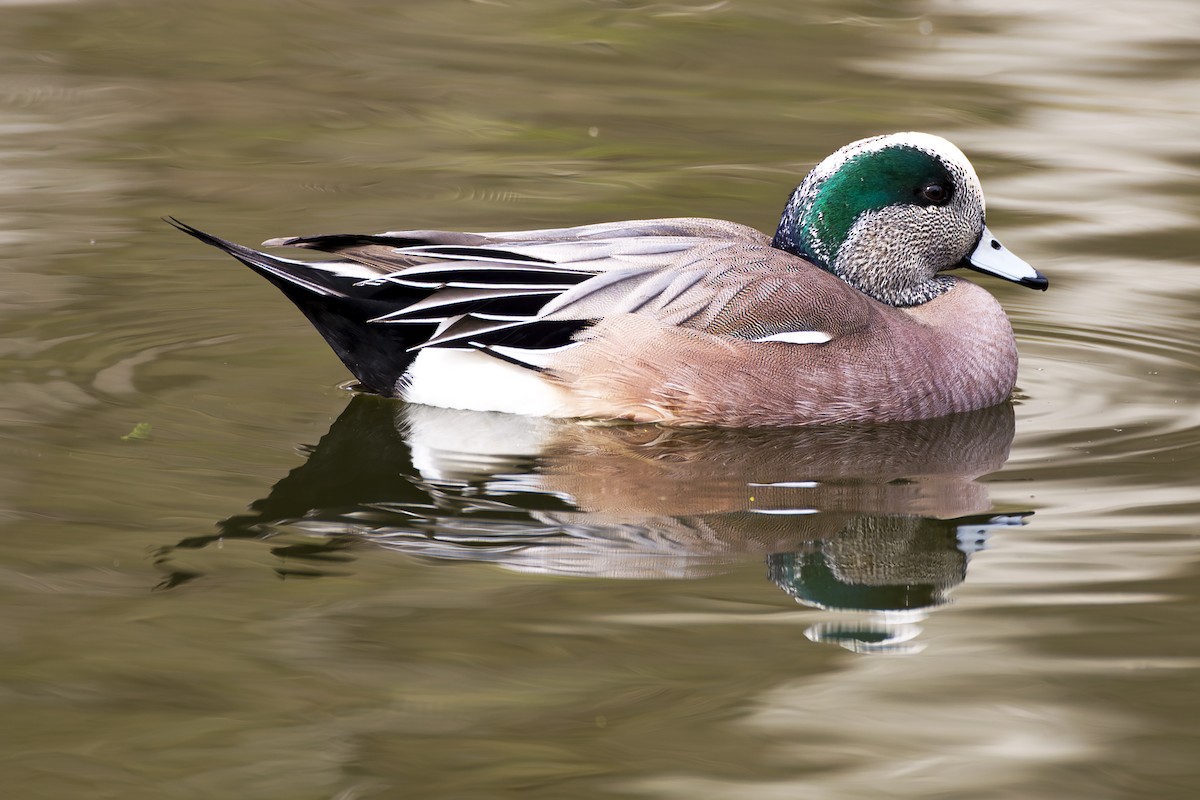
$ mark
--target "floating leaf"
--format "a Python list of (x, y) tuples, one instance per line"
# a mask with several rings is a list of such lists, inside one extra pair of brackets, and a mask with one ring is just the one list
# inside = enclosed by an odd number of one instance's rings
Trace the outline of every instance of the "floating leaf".
[(121, 437), (122, 441), (148, 440), (152, 438), (152, 424), (145, 422), (138, 422), (129, 433)]

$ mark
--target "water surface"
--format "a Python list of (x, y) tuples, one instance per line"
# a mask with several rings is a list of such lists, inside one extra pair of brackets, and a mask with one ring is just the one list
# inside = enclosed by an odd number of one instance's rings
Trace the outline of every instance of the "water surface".
[[(1200, 656), (1198, 345), (1200, 7), (1178, 0), (1139, 3), (747, 2), (147, 2), (4, 3), (0, 44), (0, 582), (1, 783), (13, 797), (211, 798), (560, 797), (1195, 797)], [(259, 278), (163, 225), (167, 213), (247, 244), (286, 234), (407, 228), (517, 229), (653, 216), (708, 215), (772, 230), (787, 193), (813, 163), (853, 138), (911, 128), (947, 135), (971, 156), (986, 186), (991, 229), (1053, 281), (1046, 295), (987, 280), (1012, 317), (1023, 359), (1015, 405), (930, 423), (837, 431), (717, 432), (559, 423), (422, 409), (347, 393), (343, 368), (291, 306)]]

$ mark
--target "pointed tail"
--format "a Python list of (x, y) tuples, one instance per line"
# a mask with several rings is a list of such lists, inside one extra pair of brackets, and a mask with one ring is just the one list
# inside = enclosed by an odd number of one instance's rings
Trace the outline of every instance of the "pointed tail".
[(167, 216), (165, 221), (181, 231), (234, 257), (279, 288), (304, 314), (366, 390), (386, 396), (397, 396), (400, 378), (416, 356), (407, 349), (429, 338), (435, 326), (431, 324), (382, 324), (369, 321), (401, 309), (417, 299), (395, 284), (364, 285), (363, 280), (369, 277), (369, 268), (352, 262), (342, 264), (312, 263), (276, 257), (217, 237)]

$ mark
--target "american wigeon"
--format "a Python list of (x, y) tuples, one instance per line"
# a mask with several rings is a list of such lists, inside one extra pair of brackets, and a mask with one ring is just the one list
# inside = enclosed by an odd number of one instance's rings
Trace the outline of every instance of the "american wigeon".
[(333, 252), (334, 260), (300, 261), (257, 252), (171, 220), (179, 229), (227, 252), (279, 287), (305, 314), (367, 391), (429, 405), (532, 415), (737, 426), (912, 420), (987, 407), (1007, 400), (1015, 384), (1018, 357), (1011, 327), (999, 303), (981, 286), (944, 273), (965, 266), (1040, 290), (1049, 284), (1039, 272), (1003, 248), (985, 226), (983, 193), (973, 167), (957, 147), (936, 135), (908, 132), (864, 139), (845, 146), (816, 166), (791, 195), (773, 239), (735, 222), (687, 218), (641, 220), (522, 232), (469, 233), (417, 230), (368, 235), (340, 234), (271, 239), (263, 244)]

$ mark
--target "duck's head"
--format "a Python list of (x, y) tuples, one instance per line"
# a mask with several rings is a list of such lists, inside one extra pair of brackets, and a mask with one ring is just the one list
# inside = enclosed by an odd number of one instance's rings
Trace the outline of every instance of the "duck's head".
[(1049, 283), (1039, 272), (1004, 248), (985, 226), (985, 206), (981, 186), (971, 163), (955, 145), (940, 137), (916, 131), (861, 139), (842, 148), (817, 165), (791, 195), (772, 244), (818, 264), (877, 300), (897, 307), (924, 303), (949, 289), (953, 280), (938, 273), (959, 267), (968, 267), (1037, 289), (1046, 289)]

